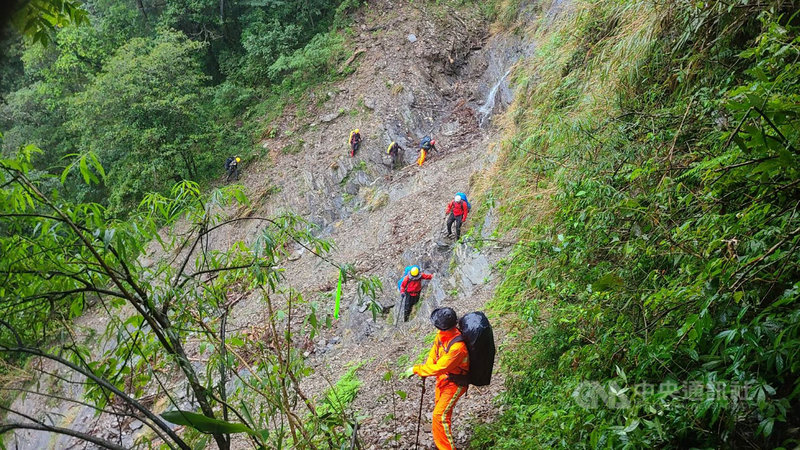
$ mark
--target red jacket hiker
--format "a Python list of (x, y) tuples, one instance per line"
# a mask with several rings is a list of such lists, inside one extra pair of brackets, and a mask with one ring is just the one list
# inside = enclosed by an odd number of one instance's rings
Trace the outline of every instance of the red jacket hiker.
[(446, 223), (447, 229), (447, 237), (451, 236), (453, 222), (456, 226), (456, 240), (460, 240), (461, 228), (462, 224), (467, 218), (469, 207), (467, 202), (463, 200), (462, 196), (460, 194), (456, 194), (453, 201), (448, 204), (446, 211), (447, 219)]
[(360, 145), (361, 140), (360, 129), (355, 129), (351, 131), (350, 136), (348, 141), (351, 147), (351, 157), (353, 157), (358, 150)]
[(452, 200), (448, 205), (446, 210), (446, 214), (448, 214), (452, 211), (454, 216), (463, 218), (462, 219), (463, 222), (467, 219), (468, 211), (467, 205), (465, 201), (461, 200), (457, 202)]
[(401, 286), (401, 294), (406, 293), (412, 296), (418, 296), (422, 289), (422, 280), (432, 280), (432, 275), (423, 273), (416, 279), (412, 279), (410, 275), (406, 275), (403, 280)]

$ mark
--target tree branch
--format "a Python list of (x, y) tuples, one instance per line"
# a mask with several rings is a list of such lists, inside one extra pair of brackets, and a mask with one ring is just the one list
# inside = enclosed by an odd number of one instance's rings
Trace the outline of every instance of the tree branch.
[(16, 353), (22, 353), (49, 359), (59, 363), (85, 376), (104, 388), (112, 392), (131, 406), (143, 413), (146, 417), (152, 421), (168, 435), (180, 447), (185, 450), (191, 449), (163, 420), (154, 414), (148, 409), (107, 381), (99, 377), (89, 370), (85, 370), (79, 366), (61, 357), (47, 353), (38, 349), (32, 348), (24, 347), (18, 333), (5, 321), (0, 318), (0, 324), (4, 326), (13, 333), (18, 343), (18, 347), (9, 347), (0, 343), (0, 351)]
[(0, 424), (0, 435), (16, 429), (26, 429), (44, 431), (71, 436), (94, 444), (104, 448), (115, 450), (126, 450), (126, 448), (105, 440), (96, 437), (89, 434), (65, 428), (33, 423), (26, 423), (10, 422)]
[(229, 266), (212, 269), (198, 271), (188, 275), (183, 275), (187, 278), (177, 286), (181, 288), (189, 281), (193, 278), (200, 275), (211, 273), (216, 273), (226, 271), (242, 269), (254, 266), (258, 266), (263, 268), (271, 266), (268, 264), (260, 264), (256, 261), (249, 264), (234, 266)]

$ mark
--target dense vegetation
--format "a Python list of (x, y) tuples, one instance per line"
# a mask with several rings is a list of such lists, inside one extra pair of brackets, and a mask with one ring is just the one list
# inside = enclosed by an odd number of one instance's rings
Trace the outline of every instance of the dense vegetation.
[[(36, 395), (90, 408), (112, 416), (137, 419), (150, 429), (137, 443), (172, 448), (204, 448), (213, 440), (220, 449), (230, 448), (233, 434), (245, 434), (255, 448), (314, 447), (324, 442), (332, 446), (347, 441), (352, 433), (351, 417), (345, 415), (346, 402), (324, 402), (319, 411), (300, 388), (298, 380), (310, 372), (295, 341), (314, 333), (327, 323), (316, 315), (317, 305), (306, 301), (285, 279), (281, 265), (289, 243), (295, 243), (339, 269), (343, 279), (354, 277), (354, 269), (336, 264), (325, 257), (332, 244), (314, 237), (312, 225), (290, 214), (270, 219), (251, 217), (229, 219), (219, 210), (226, 205), (247, 202), (237, 185), (202, 193), (197, 184), (188, 181), (177, 184), (167, 196), (150, 193), (126, 221), (108, 219), (106, 210), (98, 204), (72, 204), (43, 193), (44, 182), (32, 178), (32, 158), (40, 150), (28, 145), (16, 159), (0, 159), (0, 226), (4, 234), (0, 235), (3, 316), (0, 320), (0, 350), (4, 388), (0, 408), (4, 413), (0, 434), (17, 429), (33, 429), (74, 436), (105, 448), (123, 448), (121, 421), (118, 444), (93, 434), (59, 426), (13, 407), (14, 395), (25, 396), (27, 386), (43, 374), (70, 381), (75, 374), (86, 380), (82, 399), (51, 386)], [(243, 296), (242, 291), (256, 291), (264, 310), (263, 323), (252, 330), (227, 328), (227, 319)], [(209, 240), (243, 220), (258, 220), (266, 225), (251, 245), (240, 242), (228, 250), (209, 249)], [(103, 326), (89, 332), (73, 323), (90, 305)], [(169, 410), (158, 416), (146, 398), (162, 395), (169, 399)], [(381, 283), (372, 279), (359, 279), (359, 291), (373, 299)], [(358, 384), (351, 375), (335, 393), (352, 397)], [(167, 422), (191, 427), (179, 436)], [(302, 315), (303, 326), (292, 328), (293, 315)], [(300, 398), (306, 415), (300, 418), (294, 408)], [(38, 364), (26, 364), (33, 357), (38, 358)], [(180, 409), (185, 403), (198, 410)], [(174, 388), (177, 379), (185, 392)], [(97, 341), (113, 344), (98, 348)]]
[[(475, 448), (724, 447), (795, 447), (798, 443), (800, 351), (800, 154), (800, 23), (796, 2), (682, 1), (654, 2), (638, 0), (587, 2), (564, 2), (572, 12), (564, 22), (551, 24), (547, 14), (536, 25), (540, 46), (536, 56), (519, 67), (515, 78), (522, 91), (508, 117), (509, 132), (503, 143), (500, 173), (485, 197), (489, 205), (499, 198), (504, 227), (522, 230), (522, 239), (504, 266), (506, 276), (493, 300), (496, 311), (513, 313), (514, 342), (504, 349), (503, 368), (511, 376), (502, 401), (508, 407), (499, 421), (479, 428), (472, 440)], [(514, 27), (513, 14), (503, 13), (507, 26)]]
[(333, 78), (337, 74), (332, 69), (344, 53), (342, 27), (346, 25), (346, 12), (358, 2), (307, 1), (249, 2), (208, 0), (129, 1), (89, 0), (81, 5), (57, 1), (75, 15), (56, 21), (57, 27), (39, 18), (50, 4), (47, 0), (37, 0), (14, 21), (27, 37), (7, 32), (0, 84), (0, 131), (4, 132), (3, 153), (13, 155), (21, 146), (32, 144), (46, 150), (32, 159), (35, 169), (43, 174), (60, 175), (65, 167), (81, 159), (96, 160), (106, 168), (108, 177), (89, 189), (77, 175), (68, 179), (61, 194), (72, 200), (97, 202), (109, 206), (112, 214), (123, 215), (149, 191), (165, 192), (180, 180), (204, 181), (220, 173), (225, 157), (235, 154), (248, 155), (269, 126), (263, 118), (278, 116), (289, 95), (300, 95), (308, 85)]

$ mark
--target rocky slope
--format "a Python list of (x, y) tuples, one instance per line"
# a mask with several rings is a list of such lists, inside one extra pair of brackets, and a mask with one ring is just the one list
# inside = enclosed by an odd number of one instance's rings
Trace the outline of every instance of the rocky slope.
[[(382, 0), (370, 3), (356, 20), (353, 50), (355, 72), (342, 81), (313, 93), (310, 108), (290, 107), (278, 122), (271, 125), (276, 135), (261, 142), (268, 156), (243, 168), (241, 181), (254, 202), (251, 208), (231, 209), (230, 215), (270, 216), (290, 210), (319, 225), (320, 234), (336, 243), (331, 259), (353, 263), (360, 274), (379, 276), (385, 285), (379, 302), (388, 308), (398, 300), (395, 284), (404, 266), (416, 263), (436, 275), (423, 292), (423, 301), (408, 324), (398, 324), (391, 313), (373, 320), (350, 285), (345, 285), (342, 318), (323, 334), (305, 344), (307, 357), (315, 372), (303, 380), (302, 390), (311, 395), (320, 395), (354, 363), (364, 362), (357, 374), (362, 383), (353, 406), (360, 420), (359, 436), (367, 448), (413, 447), (419, 391), (418, 378), (390, 383), (383, 381), (386, 370), (400, 372), (426, 350), (433, 330), (427, 319), (432, 308), (447, 304), (462, 313), (480, 309), (491, 296), (495, 282), (492, 266), (506, 253), (502, 246), (485, 245), (478, 251), (469, 240), (454, 246), (443, 239), (444, 209), (456, 191), (470, 192), (493, 162), (492, 142), (497, 139), (490, 118), (512, 100), (507, 78), (515, 61), (533, 51), (533, 45), (524, 38), (491, 33), (476, 8), (455, 9), (447, 5)], [(285, 266), (287, 283), (310, 299), (316, 299), (332, 309), (329, 293), (334, 289), (338, 271), (298, 248)], [(503, 384), (498, 376), (489, 388), (473, 388), (459, 404), (453, 419), (458, 441), (467, 442), (470, 420), (489, 420), (496, 411), (491, 401)], [(62, 414), (61, 425), (93, 431), (104, 429), (110, 418), (83, 411), (29, 402), (25, 409), (49, 408)], [(230, 320), (231, 330), (258, 327), (266, 311), (255, 293), (241, 292), (243, 297)], [(67, 438), (20, 432), (11, 447), (38, 448), (44, 446), (82, 448), (83, 444)], [(261, 225), (252, 220), (225, 234), (212, 236), (211, 247), (226, 248), (236, 241), (254, 239)], [(422, 168), (414, 164), (418, 139), (427, 134), (436, 139), (438, 149)], [(392, 139), (404, 146), (404, 168), (392, 171), (385, 150)], [(359, 128), (365, 140), (357, 156), (350, 158), (347, 139), (352, 128)], [(468, 220), (467, 228), (480, 226), (473, 239), (487, 238), (494, 228), (491, 210), (480, 225)], [(425, 409), (428, 418), (433, 405), (433, 388), (430, 380)], [(421, 441), (430, 446), (429, 420), (425, 418)], [(391, 391), (408, 391), (408, 398), (391, 403)], [(127, 443), (135, 433), (137, 424), (128, 424)], [(505, 335), (500, 325), (495, 335), (499, 345)], [(94, 326), (91, 317), (82, 319), (83, 325)], [(70, 390), (70, 395), (79, 395), (80, 386)], [(390, 439), (399, 432), (399, 443)]]

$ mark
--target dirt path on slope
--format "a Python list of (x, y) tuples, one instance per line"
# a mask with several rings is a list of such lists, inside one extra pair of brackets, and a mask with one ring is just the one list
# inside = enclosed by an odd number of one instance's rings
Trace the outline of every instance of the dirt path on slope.
[[(496, 280), (490, 268), (506, 254), (504, 249), (483, 248), (479, 253), (466, 243), (453, 248), (442, 244), (445, 207), (456, 191), (470, 192), (475, 182), (493, 162), (491, 130), (479, 128), (484, 115), (478, 113), (485, 95), (503, 85), (486, 80), (506, 73), (516, 49), (504, 42), (493, 46), (482, 18), (467, 11), (452, 11), (449, 7), (424, 11), (405, 4), (378, 1), (362, 19), (354, 48), (366, 50), (358, 56), (356, 73), (324, 92), (327, 99), (305, 124), (286, 119), (279, 129), (303, 130), (263, 142), (271, 151), (271, 162), (247, 168), (243, 181), (255, 197), (275, 186), (281, 187), (250, 214), (263, 217), (291, 209), (320, 225), (324, 237), (336, 243), (333, 260), (353, 263), (360, 274), (380, 276), (385, 288), (379, 302), (388, 307), (398, 299), (395, 284), (407, 264), (419, 264), (436, 276), (423, 293), (423, 302), (408, 324), (394, 325), (390, 314), (373, 321), (370, 311), (363, 311), (352, 286), (345, 286), (342, 318), (307, 346), (307, 361), (316, 371), (300, 383), (307, 394), (319, 397), (354, 364), (365, 363), (356, 373), (362, 383), (353, 405), (360, 420), (359, 436), (368, 448), (413, 447), (419, 391), (419, 379), (384, 382), (386, 370), (398, 373), (428, 350), (433, 329), (427, 319), (433, 307), (451, 305), (461, 314), (479, 309), (491, 298)], [(332, 310), (330, 296), (338, 274), (337, 270), (298, 249), (298, 260), (285, 264), (287, 284)], [(469, 437), (469, 420), (490, 420), (498, 412), (491, 402), (503, 385), (498, 377), (488, 388), (474, 388), (461, 400), (454, 416), (456, 440), (463, 445)], [(264, 307), (254, 298), (240, 306), (231, 323), (244, 327), (256, 325)], [(417, 140), (428, 133), (437, 141), (438, 150), (422, 168), (413, 164)], [(390, 172), (385, 149), (395, 139), (405, 148), (406, 168)], [(420, 442), (432, 446), (429, 431), (434, 389), (429, 379)], [(365, 139), (356, 158), (349, 157), (346, 139), (352, 128), (359, 128)], [(214, 244), (222, 246), (255, 236), (260, 227), (254, 223)], [(300, 154), (284, 154), (277, 150), (291, 144), (294, 139), (305, 143)], [(495, 223), (489, 213), (482, 233), (487, 237)], [(490, 54), (500, 47), (505, 52), (500, 61), (490, 61)], [(395, 395), (393, 407), (391, 393), (399, 389), (409, 394), (405, 401)], [(503, 339), (502, 329), (496, 330), (498, 343)], [(487, 69), (495, 62), (497, 76)], [(494, 104), (482, 109), (491, 112)]]

